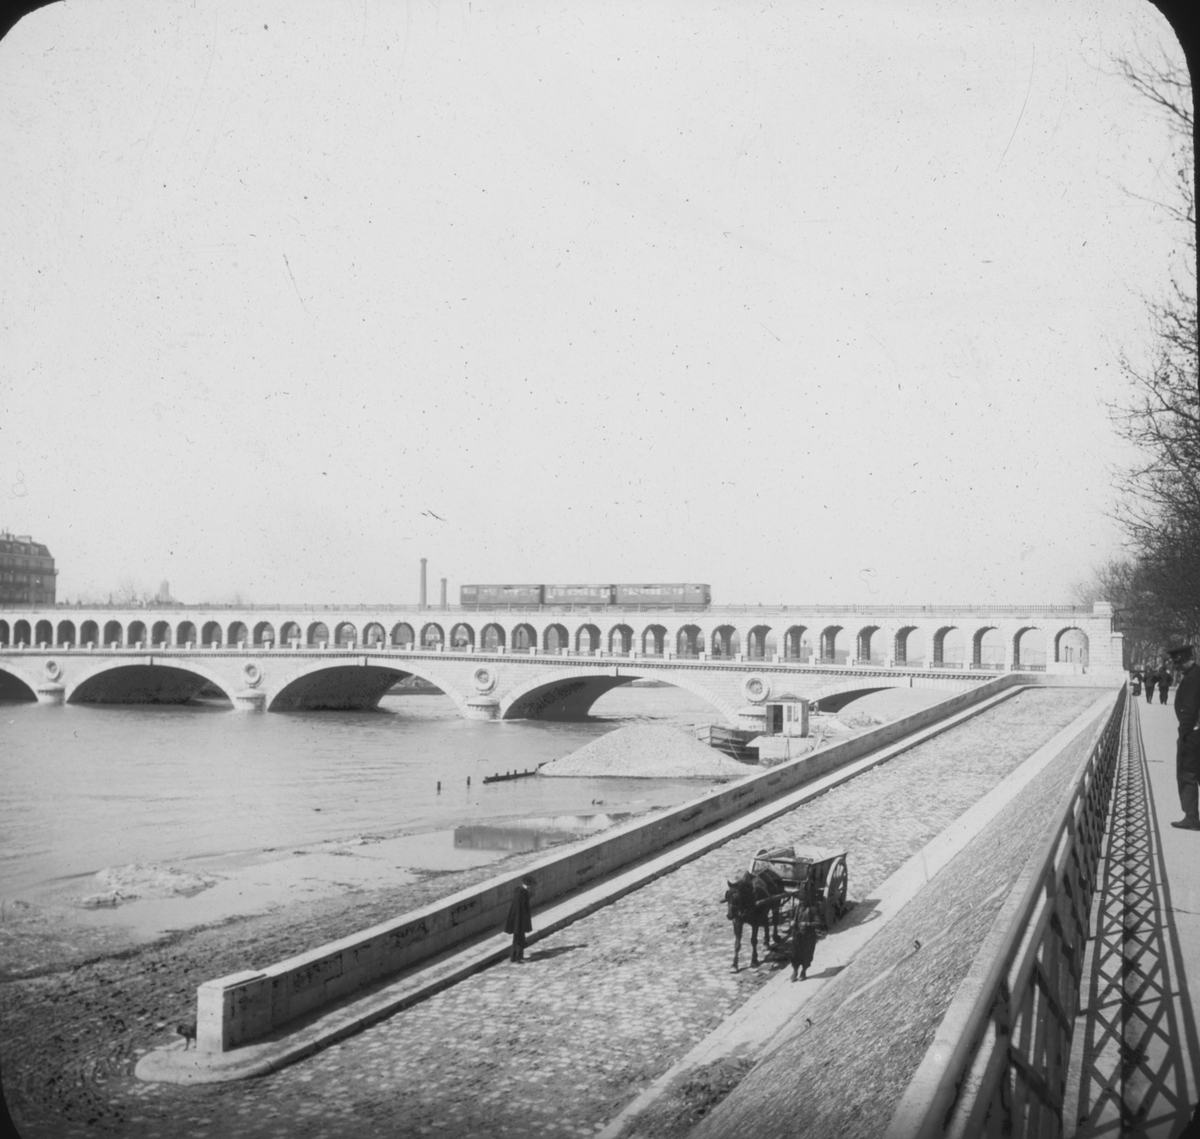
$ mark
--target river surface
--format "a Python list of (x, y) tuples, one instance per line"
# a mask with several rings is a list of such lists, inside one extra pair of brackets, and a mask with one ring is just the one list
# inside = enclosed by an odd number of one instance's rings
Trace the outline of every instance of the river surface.
[(583, 723), (464, 721), (447, 698), (435, 695), (386, 695), (378, 712), (235, 713), (225, 704), (181, 706), (43, 706), (27, 703), (0, 702), (0, 901), (17, 899), (133, 864), (184, 868), (368, 837), (371, 841), (403, 835), (421, 835), (399, 848), (401, 864), (426, 869), (454, 869), (609, 825), (625, 815), (685, 801), (707, 789), (708, 781), (533, 778), (483, 785), (484, 775), (528, 768), (567, 755), (604, 733), (634, 722), (710, 723), (712, 710), (690, 692), (666, 687), (615, 689), (595, 704), (593, 720)]

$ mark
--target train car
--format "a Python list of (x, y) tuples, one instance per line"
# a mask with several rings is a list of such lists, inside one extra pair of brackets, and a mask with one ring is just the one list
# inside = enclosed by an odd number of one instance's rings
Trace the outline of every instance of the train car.
[(615, 586), (610, 584), (598, 585), (556, 585), (546, 584), (544, 588), (544, 603), (548, 605), (612, 605), (615, 599)]
[(627, 584), (615, 586), (615, 605), (620, 606), (647, 606), (700, 608), (711, 604), (711, 587), (706, 584), (680, 583), (652, 583), (648, 584)]
[(543, 604), (543, 586), (539, 584), (472, 584), (460, 586), (460, 604), (466, 608), (479, 608), (529, 606), (537, 606)]

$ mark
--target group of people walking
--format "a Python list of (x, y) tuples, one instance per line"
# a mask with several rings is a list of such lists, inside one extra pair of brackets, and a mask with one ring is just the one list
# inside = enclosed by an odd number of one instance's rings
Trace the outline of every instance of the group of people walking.
[(1133, 696), (1141, 695), (1144, 686), (1145, 697), (1148, 704), (1152, 703), (1155, 690), (1159, 692), (1160, 704), (1166, 704), (1168, 695), (1174, 680), (1174, 669), (1165, 658), (1160, 669), (1152, 665), (1131, 671)]

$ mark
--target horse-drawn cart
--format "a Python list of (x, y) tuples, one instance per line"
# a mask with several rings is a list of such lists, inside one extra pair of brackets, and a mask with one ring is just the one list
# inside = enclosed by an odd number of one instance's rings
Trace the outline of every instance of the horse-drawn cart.
[(834, 925), (845, 909), (847, 885), (846, 852), (815, 847), (792, 846), (760, 850), (751, 861), (749, 871), (752, 876), (771, 869), (782, 880), (784, 893), (783, 903), (787, 920), (791, 922), (799, 908), (807, 904), (820, 909), (826, 929)]

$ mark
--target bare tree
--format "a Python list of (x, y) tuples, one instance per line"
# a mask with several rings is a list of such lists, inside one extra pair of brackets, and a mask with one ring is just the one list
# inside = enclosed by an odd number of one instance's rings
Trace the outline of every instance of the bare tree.
[[(1097, 567), (1087, 581), (1075, 583), (1071, 590), (1073, 602), (1089, 606), (1097, 600), (1106, 600), (1113, 604), (1115, 627), (1124, 634), (1125, 667), (1130, 667), (1156, 660), (1169, 642), (1181, 633), (1181, 623), (1177, 613), (1162, 602), (1163, 586), (1155, 570), (1142, 559), (1113, 558)], [(1172, 577), (1167, 583), (1172, 590), (1176, 586)]]
[(1140, 458), (1116, 477), (1120, 498), (1116, 513), (1124, 528), (1132, 557), (1124, 587), (1136, 594), (1139, 617), (1163, 636), (1200, 633), (1200, 370), (1197, 365), (1196, 235), (1192, 90), (1186, 70), (1172, 64), (1152, 65), (1120, 60), (1117, 65), (1128, 82), (1164, 113), (1171, 127), (1175, 158), (1175, 199), (1158, 203), (1178, 225), (1182, 256), (1172, 274), (1167, 299), (1147, 302), (1154, 339), (1145, 359), (1137, 360), (1123, 351), (1119, 363), (1129, 384), (1128, 400), (1109, 409), (1118, 433), (1137, 448)]

